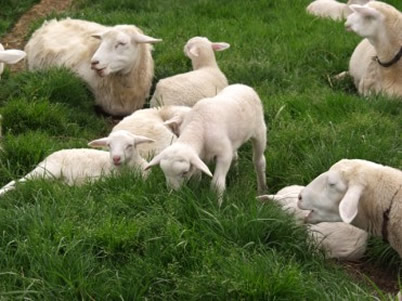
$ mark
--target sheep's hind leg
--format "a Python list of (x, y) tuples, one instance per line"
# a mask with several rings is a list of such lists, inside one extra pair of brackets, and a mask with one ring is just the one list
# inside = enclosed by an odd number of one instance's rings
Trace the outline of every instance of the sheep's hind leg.
[(266, 138), (265, 131), (264, 133), (260, 133), (257, 138), (252, 139), (253, 147), (253, 160), (255, 167), (257, 176), (258, 194), (260, 195), (264, 193), (267, 189), (265, 173), (266, 167), (266, 160), (264, 154), (266, 143)]

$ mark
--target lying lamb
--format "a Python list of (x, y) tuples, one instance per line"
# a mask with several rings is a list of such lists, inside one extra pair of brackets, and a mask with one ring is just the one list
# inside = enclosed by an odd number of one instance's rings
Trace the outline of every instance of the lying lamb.
[[(324, 222), (308, 226), (308, 231), (312, 238), (315, 244), (325, 250), (329, 258), (335, 258), (343, 260), (357, 260), (364, 256), (367, 245), (368, 233), (346, 223), (340, 222), (333, 223)], [(283, 209), (294, 215), (298, 222), (303, 222), (309, 211), (307, 210), (302, 210), (297, 207), (297, 202), (299, 193), (305, 187), (296, 185), (292, 185), (279, 190), (276, 195), (264, 195), (257, 197), (260, 200), (264, 201), (268, 200), (277, 202)]]
[(214, 97), (201, 99), (186, 116), (183, 121), (177, 120), (168, 122), (180, 127), (180, 135), (176, 142), (164, 150), (147, 165), (146, 169), (159, 164), (164, 172), (168, 186), (177, 189), (199, 169), (203, 172), (212, 177), (210, 170), (202, 160), (209, 161), (216, 159), (216, 165), (213, 177), (212, 184), (219, 194), (219, 203), (221, 203), (226, 184), (226, 175), (237, 150), (242, 144), (251, 138), (253, 145), (253, 159), (257, 174), (258, 190), (261, 194), (266, 188), (265, 170), (266, 164), (264, 154), (266, 143), (266, 133), (267, 129), (264, 121), (263, 108), (259, 97), (253, 89), (245, 85), (235, 84), (227, 87)]
[(157, 39), (144, 35), (140, 29), (133, 25), (118, 25), (111, 27), (102, 25), (92, 22), (67, 18), (60, 21), (54, 19), (45, 23), (32, 35), (25, 48), (27, 55), (27, 66), (31, 70), (45, 69), (54, 66), (64, 66), (78, 74), (89, 86), (95, 96), (95, 102), (106, 112), (113, 115), (127, 115), (142, 107), (149, 93), (153, 76), (153, 60), (151, 54), (152, 47), (150, 44), (162, 41)]
[(349, 73), (352, 77), (359, 93), (363, 95), (368, 95), (372, 93), (384, 93), (391, 96), (402, 97), (402, 62), (400, 59), (402, 55), (402, 14), (392, 6), (382, 2), (372, 1), (364, 6), (356, 5), (349, 6), (354, 11), (347, 19), (345, 26), (347, 30), (352, 31), (365, 38), (355, 49), (351, 57), (349, 65)]
[(113, 128), (112, 132), (119, 130), (126, 130), (134, 134), (148, 137), (154, 140), (156, 142), (149, 144), (144, 144), (138, 145), (137, 150), (140, 155), (145, 158), (159, 154), (164, 149), (176, 141), (177, 137), (164, 123), (169, 120), (174, 120), (177, 118), (181, 119), (192, 109), (185, 106), (162, 106), (164, 107), (138, 110), (132, 114), (126, 117)]
[(157, 83), (155, 91), (150, 103), (151, 107), (165, 105), (181, 105), (192, 106), (201, 99), (207, 97), (213, 97), (229, 84), (224, 74), (220, 70), (216, 61), (214, 51), (221, 51), (230, 47), (229, 43), (219, 42), (212, 42), (203, 37), (192, 37), (186, 44), (184, 48), (184, 52), (192, 61), (193, 71), (169, 77), (161, 80)]
[(335, 20), (340, 20), (345, 18), (352, 13), (352, 11), (349, 6), (353, 4), (358, 4), (363, 5), (373, 0), (349, 0), (346, 4), (338, 2), (334, 0), (316, 0), (307, 5), (306, 11), (311, 14), (319, 17), (328, 18)]
[(312, 210), (306, 218), (307, 223), (316, 223), (325, 221), (332, 222), (344, 221), (377, 236), (382, 236), (384, 240), (388, 240), (391, 246), (402, 256), (402, 171), (368, 161), (356, 159), (352, 160), (344, 159), (333, 165), (328, 171), (321, 174), (302, 190), (299, 195), (298, 208), (305, 210)]
[(140, 168), (143, 177), (147, 178), (147, 172), (143, 169), (147, 163), (136, 151), (137, 144), (153, 142), (153, 140), (146, 137), (134, 135), (126, 131), (117, 131), (112, 133), (107, 137), (92, 141), (88, 144), (94, 147), (107, 146), (109, 151), (96, 150), (83, 148), (71, 149), (66, 149), (54, 152), (37, 165), (38, 166), (22, 178), (16, 181), (12, 181), (0, 189), (0, 195), (2, 195), (10, 190), (15, 189), (16, 182), (24, 182), (28, 180), (37, 178), (50, 179), (61, 179), (69, 185), (80, 185), (87, 181), (95, 180), (102, 176), (110, 174), (121, 167), (123, 164), (133, 168)]
[(13, 64), (17, 63), (21, 60), (26, 56), (25, 52), (20, 50), (12, 49), (5, 50), (3, 45), (0, 42), (0, 80), (2, 74), (4, 70), (4, 64)]

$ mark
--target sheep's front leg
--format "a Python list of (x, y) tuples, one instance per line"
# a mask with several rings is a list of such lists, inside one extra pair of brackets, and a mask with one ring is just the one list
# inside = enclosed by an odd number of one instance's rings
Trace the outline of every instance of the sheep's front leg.
[(223, 194), (225, 190), (226, 186), (226, 176), (230, 168), (230, 167), (232, 160), (232, 154), (230, 151), (228, 155), (219, 156), (216, 161), (216, 165), (213, 178), (212, 181), (212, 186), (216, 191), (218, 195), (218, 203), (220, 207), (223, 201)]

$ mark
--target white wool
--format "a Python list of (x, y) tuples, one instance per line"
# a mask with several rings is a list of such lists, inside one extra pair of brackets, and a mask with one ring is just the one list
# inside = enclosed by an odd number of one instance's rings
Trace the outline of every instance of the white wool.
[[(343, 260), (358, 260), (364, 255), (367, 245), (368, 233), (346, 223), (340, 222), (333, 223), (323, 222), (312, 225), (308, 225), (308, 231), (315, 244), (324, 250), (325, 250), (329, 258), (335, 258)], [(299, 223), (303, 223), (305, 218), (308, 214), (310, 210), (302, 210), (297, 207), (298, 195), (305, 186), (293, 185), (285, 187), (277, 192), (275, 195), (264, 195), (257, 197), (259, 200), (266, 201), (273, 201), (279, 204), (282, 208), (284, 210), (293, 215)]]
[(252, 88), (239, 84), (227, 86), (216, 97), (201, 99), (185, 117), (182, 123), (178, 120), (170, 123), (180, 124), (180, 135), (176, 142), (164, 150), (150, 162), (147, 168), (160, 164), (166, 178), (168, 185), (175, 189), (180, 188), (184, 181), (189, 178), (197, 171), (202, 171), (211, 176), (213, 176), (203, 161), (207, 162), (215, 160), (216, 165), (212, 181), (212, 185), (220, 195), (219, 202), (223, 201), (221, 197), (226, 186), (226, 175), (238, 148), (251, 138), (253, 145), (253, 159), (257, 174), (258, 192), (266, 190), (265, 168), (266, 164), (264, 154), (266, 143), (266, 134), (267, 130), (264, 119), (263, 110), (260, 98)]
[(312, 210), (306, 218), (306, 222), (315, 223), (326, 221), (330, 222), (341, 221), (349, 223), (374, 235), (388, 238), (391, 245), (402, 257), (402, 171), (386, 166), (368, 161), (356, 159), (352, 160), (343, 159), (332, 166), (328, 171), (321, 174), (301, 191), (298, 204), (299, 208), (306, 210)]
[(161, 41), (144, 35), (140, 29), (133, 25), (118, 25), (111, 27), (102, 25), (92, 22), (67, 18), (59, 21), (53, 19), (44, 23), (39, 29), (35, 31), (25, 47), (27, 55), (27, 65), (30, 70), (46, 69), (55, 66), (63, 66), (73, 71), (86, 82), (95, 96), (95, 102), (106, 112), (113, 115), (127, 115), (142, 107), (149, 94), (153, 76), (153, 60), (151, 54), (152, 47), (150, 43)]
[(145, 158), (159, 154), (164, 149), (177, 140), (177, 136), (163, 123), (171, 119), (182, 118), (192, 109), (184, 106), (164, 106), (162, 107), (138, 110), (132, 114), (126, 117), (122, 120), (113, 128), (112, 132), (119, 130), (126, 130), (134, 134), (145, 136), (154, 140), (154, 143), (144, 144), (138, 145), (137, 150), (139, 154)]
[[(51, 179), (60, 179), (69, 185), (80, 185), (86, 182), (98, 179), (99, 177), (108, 175), (117, 170), (123, 165), (139, 169), (143, 177), (146, 178), (148, 173), (144, 169), (147, 162), (136, 153), (136, 144), (140, 143), (149, 142), (144, 137), (133, 135), (125, 131), (120, 131), (111, 134), (106, 138), (102, 139), (106, 142), (102, 146), (108, 144), (110, 150), (106, 151), (82, 148), (72, 149), (66, 149), (54, 152), (48, 156), (41, 162), (30, 172), (22, 178), (16, 181), (12, 181), (0, 189), (0, 196), (10, 190), (15, 189), (16, 182), (23, 182), (27, 180), (38, 178)], [(117, 165), (113, 159), (116, 155), (121, 157)], [(90, 143), (100, 146), (95, 140)]]
[(20, 50), (12, 49), (5, 50), (3, 45), (0, 42), (0, 78), (1, 80), (1, 76), (4, 71), (4, 65), (7, 64), (13, 64), (17, 63), (21, 60), (26, 56), (25, 52)]
[(308, 5), (306, 9), (308, 13), (319, 17), (328, 18), (335, 20), (340, 20), (345, 18), (353, 12), (351, 10), (348, 5), (357, 4), (363, 5), (372, 0), (350, 0), (346, 3), (342, 3), (334, 0), (315, 0)]
[(186, 44), (184, 48), (184, 52), (192, 61), (193, 71), (172, 76), (161, 80), (157, 83), (155, 91), (150, 103), (152, 107), (164, 105), (179, 105), (192, 106), (198, 101), (203, 98), (214, 96), (229, 84), (225, 76), (221, 71), (216, 61), (214, 51), (221, 51), (229, 48), (230, 44), (222, 42), (212, 42), (203, 37), (192, 37)]

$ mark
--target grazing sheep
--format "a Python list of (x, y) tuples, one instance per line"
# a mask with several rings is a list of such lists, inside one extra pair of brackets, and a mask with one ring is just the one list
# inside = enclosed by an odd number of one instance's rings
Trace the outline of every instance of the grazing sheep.
[(189, 112), (191, 108), (184, 106), (162, 106), (164, 107), (138, 110), (132, 114), (126, 117), (122, 120), (113, 128), (112, 132), (119, 130), (126, 130), (134, 134), (149, 137), (155, 141), (155, 143), (138, 145), (137, 150), (139, 154), (145, 158), (159, 154), (164, 149), (176, 141), (177, 137), (164, 123), (169, 120), (173, 120), (176, 118), (183, 119), (185, 114)]
[(253, 158), (257, 174), (258, 190), (261, 194), (266, 188), (265, 170), (266, 164), (264, 154), (266, 143), (266, 133), (267, 129), (264, 120), (263, 109), (260, 98), (252, 88), (239, 84), (227, 87), (214, 97), (201, 99), (186, 116), (182, 121), (177, 119), (166, 123), (180, 125), (180, 135), (176, 142), (164, 150), (147, 165), (146, 169), (159, 164), (164, 172), (168, 185), (175, 189), (180, 188), (184, 181), (192, 176), (194, 172), (200, 170), (212, 177), (211, 173), (207, 166), (202, 160), (209, 161), (216, 159), (216, 165), (213, 177), (212, 184), (219, 194), (219, 205), (222, 201), (222, 197), (226, 184), (226, 175), (237, 150), (242, 144), (251, 138), (253, 145)]
[(26, 56), (25, 52), (20, 50), (12, 49), (5, 50), (3, 45), (0, 42), (0, 80), (2, 74), (4, 70), (4, 64), (13, 64), (17, 63)]
[(335, 20), (340, 20), (345, 18), (353, 12), (348, 5), (357, 4), (363, 5), (372, 0), (349, 0), (346, 4), (338, 2), (334, 0), (317, 0), (310, 3), (306, 8), (307, 12), (311, 14), (319, 17), (328, 18)]
[(347, 30), (352, 31), (364, 38), (355, 49), (350, 60), (349, 67), (349, 73), (352, 77), (359, 93), (366, 96), (372, 94), (383, 93), (390, 96), (394, 96), (398, 97), (402, 96), (402, 60), (399, 59), (402, 55), (402, 14), (392, 6), (381, 2), (373, 1), (363, 6), (355, 5), (349, 7), (354, 11), (347, 19), (345, 26)]
[(389, 167), (364, 160), (356, 159), (352, 160), (344, 159), (334, 164), (328, 171), (321, 174), (302, 190), (299, 196), (298, 208), (311, 211), (306, 218), (307, 223), (316, 223), (325, 221), (332, 222), (344, 221), (377, 236), (382, 236), (384, 240), (388, 240), (391, 246), (402, 256), (402, 171)]
[[(329, 258), (335, 258), (343, 260), (357, 260), (364, 256), (367, 245), (368, 233), (346, 223), (340, 222), (333, 223), (323, 222), (312, 225), (308, 225), (308, 232), (312, 238), (315, 244), (325, 250)], [(295, 217), (298, 222), (302, 223), (309, 212), (308, 210), (300, 210), (297, 206), (298, 195), (305, 186), (292, 185), (279, 190), (276, 195), (264, 195), (257, 197), (260, 200), (265, 201), (267, 200), (274, 201), (280, 205), (283, 210), (287, 211)]]
[(107, 137), (92, 141), (88, 144), (95, 147), (104, 146), (109, 146), (109, 151), (96, 150), (83, 148), (71, 149), (66, 149), (54, 152), (37, 165), (38, 166), (22, 178), (18, 180), (10, 182), (0, 189), (0, 195), (2, 195), (10, 190), (15, 189), (16, 182), (24, 182), (28, 180), (37, 178), (52, 179), (61, 179), (69, 185), (80, 185), (87, 181), (95, 180), (104, 175), (108, 175), (120, 168), (123, 164), (133, 168), (140, 168), (143, 178), (147, 178), (147, 172), (143, 170), (147, 163), (136, 151), (137, 144), (153, 142), (154, 141), (146, 137), (134, 135), (126, 131), (117, 131), (112, 133)]
[(193, 70), (189, 72), (172, 76), (161, 80), (157, 83), (155, 91), (150, 103), (151, 107), (165, 105), (181, 105), (192, 106), (198, 101), (203, 98), (214, 96), (229, 84), (224, 74), (220, 70), (216, 61), (214, 51), (221, 51), (230, 47), (229, 43), (219, 42), (212, 42), (203, 37), (192, 37), (186, 44), (184, 48), (184, 53), (192, 60)]
[(153, 60), (151, 54), (152, 47), (150, 44), (162, 41), (148, 36), (144, 35), (140, 29), (133, 25), (118, 25), (111, 27), (102, 25), (92, 22), (67, 18), (60, 21), (54, 19), (46, 22), (33, 34), (25, 47), (27, 55), (27, 65), (30, 70), (46, 69), (53, 66), (63, 66), (77, 73), (89, 86), (95, 96), (95, 102), (106, 112), (112, 115), (127, 115), (142, 107), (149, 93), (153, 76)]

